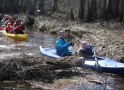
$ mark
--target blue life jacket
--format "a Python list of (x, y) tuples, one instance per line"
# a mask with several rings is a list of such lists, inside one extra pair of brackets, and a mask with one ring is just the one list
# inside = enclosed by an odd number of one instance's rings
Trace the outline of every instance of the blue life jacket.
[(55, 43), (55, 46), (57, 55), (62, 56), (66, 55), (70, 55), (70, 52), (68, 48), (70, 45), (68, 42), (61, 38), (58, 38)]
[(89, 55), (93, 55), (92, 48), (93, 47), (89, 45), (87, 48), (82, 48), (81, 51), (83, 54)]

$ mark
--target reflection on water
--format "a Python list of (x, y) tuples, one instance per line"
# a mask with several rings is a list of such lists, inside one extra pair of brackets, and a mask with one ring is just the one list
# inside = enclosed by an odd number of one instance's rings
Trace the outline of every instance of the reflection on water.
[[(21, 57), (21, 54), (24, 53), (28, 55), (35, 56), (36, 56), (40, 57), (41, 55), (39, 48), (40, 45), (48, 47), (54, 48), (54, 43), (56, 39), (56, 36), (54, 36), (38, 32), (29, 32), (28, 35), (28, 40), (29, 38), (28, 42), (21, 42), (15, 41), (9, 38), (3, 37), (2, 33), (0, 33), (0, 60), (9, 59), (14, 57), (18, 58)], [(18, 89), (19, 90), (31, 90), (31, 86), (28, 84), (24, 82), (22, 83), (23, 82), (7, 81), (5, 82), (0, 82), (0, 90), (17, 90), (17, 89), (13, 89), (15, 88), (19, 88)], [(112, 75), (106, 75), (107, 78), (108, 76), (107, 80), (108, 84), (107, 82), (107, 89), (110, 90), (124, 90), (123, 85), (124, 81), (124, 77)], [(77, 51), (78, 49), (79, 48), (75, 45), (74, 47), (70, 47), (71, 50), (73, 51)], [(82, 88), (78, 89), (78, 90), (82, 90), (80, 89)]]
[(109, 74), (111, 75), (106, 74), (108, 75), (106, 75), (107, 79), (107, 88), (110, 90), (124, 90), (124, 84), (123, 86), (124, 80), (124, 76), (114, 75)]

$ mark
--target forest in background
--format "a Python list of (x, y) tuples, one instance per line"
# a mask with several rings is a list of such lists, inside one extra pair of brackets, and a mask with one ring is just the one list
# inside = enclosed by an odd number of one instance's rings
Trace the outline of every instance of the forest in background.
[(98, 20), (100, 21), (103, 26), (103, 21), (112, 19), (122, 21), (120, 22), (124, 22), (124, 0), (0, 0), (0, 12), (1, 14), (10, 13), (10, 14), (12, 13), (17, 14), (21, 13), (25, 13), (33, 15), (40, 15), (51, 16), (56, 13), (59, 13), (59, 18), (62, 18), (64, 16), (65, 19), (70, 20), (80, 20), (84, 22), (90, 22)]

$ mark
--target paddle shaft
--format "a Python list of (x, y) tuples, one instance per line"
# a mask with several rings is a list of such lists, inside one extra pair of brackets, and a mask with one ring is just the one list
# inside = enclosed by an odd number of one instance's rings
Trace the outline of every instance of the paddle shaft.
[(96, 55), (96, 51), (94, 51), (95, 61), (98, 62)]

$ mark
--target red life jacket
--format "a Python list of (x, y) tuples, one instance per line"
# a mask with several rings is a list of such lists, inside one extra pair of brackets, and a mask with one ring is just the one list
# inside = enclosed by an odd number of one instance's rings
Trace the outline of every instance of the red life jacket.
[(6, 26), (6, 30), (12, 30), (14, 28), (11, 26)]
[(22, 30), (23, 29), (21, 24), (18, 28), (18, 26), (17, 24), (13, 26), (17, 27), (15, 30)]

